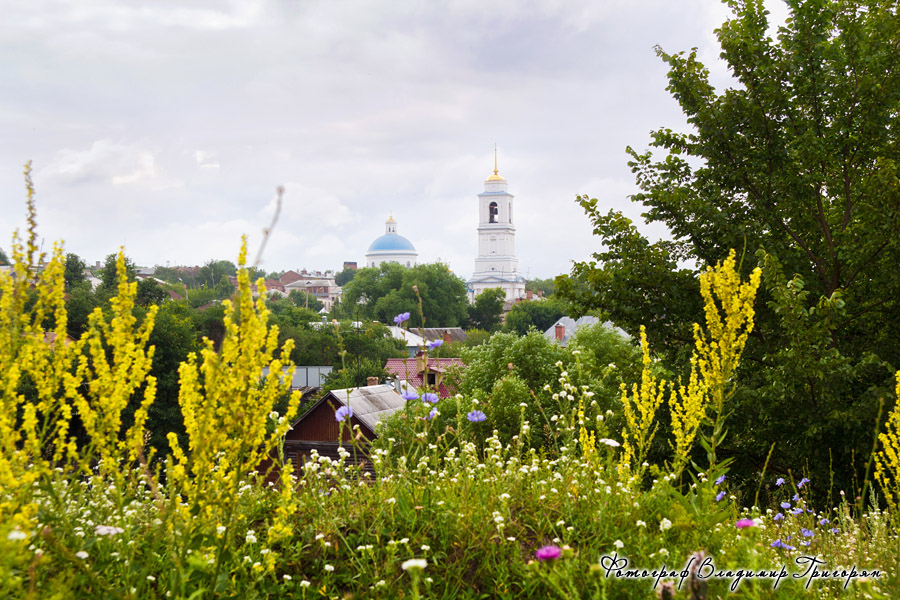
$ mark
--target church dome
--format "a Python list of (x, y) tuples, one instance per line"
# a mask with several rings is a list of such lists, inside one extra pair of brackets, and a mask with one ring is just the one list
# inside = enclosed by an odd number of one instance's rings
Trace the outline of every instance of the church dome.
[(385, 234), (374, 240), (366, 253), (366, 266), (371, 267), (378, 267), (383, 263), (394, 262), (407, 267), (415, 266), (418, 252), (410, 241), (397, 233), (397, 223), (392, 216), (385, 223)]
[(396, 233), (387, 233), (374, 240), (368, 249), (368, 253), (377, 252), (416, 252), (415, 248), (411, 242), (406, 238)]

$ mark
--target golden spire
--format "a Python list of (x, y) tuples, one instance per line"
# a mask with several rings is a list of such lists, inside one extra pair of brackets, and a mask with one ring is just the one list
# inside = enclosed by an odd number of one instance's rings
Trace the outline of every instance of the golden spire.
[(488, 181), (502, 181), (505, 179), (499, 175), (498, 171), (497, 152), (497, 147), (495, 143), (494, 160), (494, 167), (493, 174), (488, 179)]

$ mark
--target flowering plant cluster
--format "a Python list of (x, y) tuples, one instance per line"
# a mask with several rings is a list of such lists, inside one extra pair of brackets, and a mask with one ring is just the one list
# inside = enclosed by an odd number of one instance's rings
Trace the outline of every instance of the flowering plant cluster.
[[(286, 395), (287, 347), (277, 348), (277, 333), (267, 326), (265, 305), (253, 300), (244, 269), (235, 303), (228, 308), (227, 335), (218, 353), (209, 346), (181, 367), (183, 406), (189, 441), (164, 465), (143, 455), (143, 410), (151, 405), (153, 383), (145, 369), (154, 355), (145, 338), (153, 322), (130, 320), (134, 286), (127, 284), (121, 259), (119, 292), (108, 322), (98, 315), (89, 334), (73, 343), (47, 344), (43, 325), (49, 322), (63, 335), (66, 320), (59, 249), (40, 276), (29, 270), (36, 247), (31, 236), (28, 247), (14, 246), (15, 277), (0, 275), (0, 391), (0, 597), (224, 598), (253, 597), (457, 597), (462, 593), (486, 597), (647, 597), (648, 581), (621, 581), (603, 575), (604, 557), (628, 555), (641, 566), (680, 565), (691, 557), (715, 557), (717, 567), (762, 567), (808, 549), (834, 565), (856, 563), (900, 573), (896, 535), (890, 533), (890, 515), (872, 510), (858, 523), (844, 503), (840, 510), (815, 512), (803, 497), (814, 483), (803, 477), (790, 492), (784, 478), (775, 482), (781, 510), (738, 509), (724, 493), (731, 481), (721, 468), (696, 475), (704, 494), (686, 495), (674, 471), (650, 470), (654, 479), (640, 481), (633, 469), (616, 469), (625, 445), (611, 438), (594, 395), (559, 364), (559, 385), (547, 392), (553, 402), (536, 409), (544, 422), (536, 424), (525, 418), (530, 396), (511, 378), (502, 384), (521, 397), (516, 434), (502, 441), (496, 429), (497, 404), (460, 395), (441, 399), (433, 389), (407, 390), (407, 408), (396, 416), (408, 424), (409, 444), (399, 444), (389, 429), (370, 447), (371, 470), (342, 446), (334, 458), (313, 452), (295, 475), (291, 462), (273, 459), (296, 403), (291, 397), (284, 415), (274, 410), (274, 402)], [(878, 597), (897, 582), (869, 579), (845, 591), (842, 581), (820, 583), (823, 598), (849, 593)], [(69, 430), (75, 413), (92, 418), (85, 445), (76, 444)], [(741, 583), (750, 597), (768, 597), (769, 581)], [(526, 443), (532, 429), (540, 426), (551, 443), (537, 450)], [(728, 581), (709, 581), (708, 597), (728, 594)], [(350, 407), (339, 407), (334, 417), (343, 427), (354, 418)], [(807, 597), (805, 588), (784, 586), (788, 597)], [(126, 420), (122, 406), (132, 406), (136, 415)], [(264, 472), (268, 460), (280, 465), (276, 472)]]

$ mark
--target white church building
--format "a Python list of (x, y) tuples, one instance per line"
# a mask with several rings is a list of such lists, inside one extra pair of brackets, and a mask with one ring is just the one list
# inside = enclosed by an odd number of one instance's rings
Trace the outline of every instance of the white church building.
[(474, 273), (468, 284), (470, 300), (486, 289), (499, 288), (504, 290), (508, 302), (525, 296), (525, 280), (519, 272), (515, 248), (515, 229), (513, 215), (513, 195), (507, 191), (507, 181), (498, 174), (496, 148), (495, 150), (494, 173), (485, 180), (485, 191), (479, 194), (478, 256), (475, 261)]

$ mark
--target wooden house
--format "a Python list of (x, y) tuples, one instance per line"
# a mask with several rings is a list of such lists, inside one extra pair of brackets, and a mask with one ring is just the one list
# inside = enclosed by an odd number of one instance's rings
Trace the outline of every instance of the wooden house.
[[(377, 437), (376, 428), (379, 421), (403, 408), (405, 401), (391, 386), (385, 384), (329, 391), (298, 417), (285, 437), (284, 446), (285, 458), (293, 461), (296, 470), (300, 469), (305, 458), (315, 449), (319, 455), (338, 459), (338, 448), (341, 444), (349, 451), (354, 452), (349, 446), (355, 435), (353, 428), (358, 425), (361, 437), (360, 444), (363, 451), (350, 459), (360, 463), (366, 460), (365, 448)], [(348, 423), (337, 422), (335, 412), (343, 406), (349, 406), (354, 414)]]

